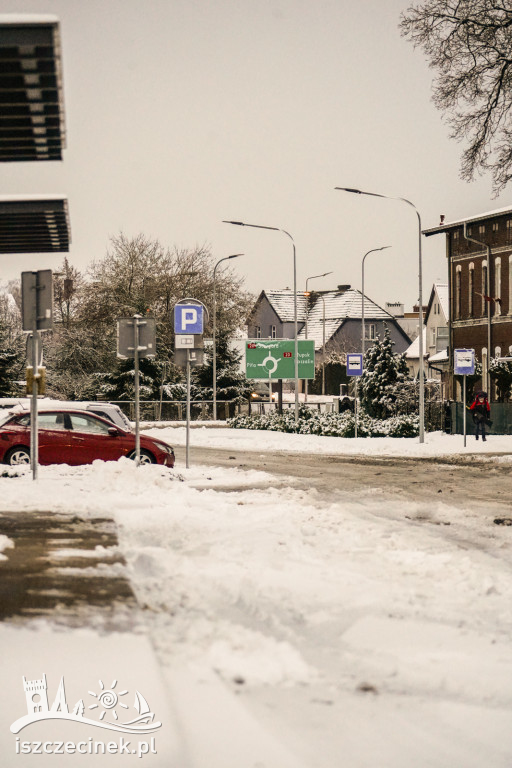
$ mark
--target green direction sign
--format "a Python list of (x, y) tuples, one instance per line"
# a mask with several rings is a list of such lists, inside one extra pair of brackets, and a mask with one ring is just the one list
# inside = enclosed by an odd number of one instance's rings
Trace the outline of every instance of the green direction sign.
[[(295, 379), (295, 364), (294, 357), (295, 343), (293, 339), (259, 339), (245, 341), (246, 357), (246, 378), (266, 380), (270, 379)], [(314, 379), (315, 375), (314, 354), (314, 340), (298, 340), (298, 379)]]

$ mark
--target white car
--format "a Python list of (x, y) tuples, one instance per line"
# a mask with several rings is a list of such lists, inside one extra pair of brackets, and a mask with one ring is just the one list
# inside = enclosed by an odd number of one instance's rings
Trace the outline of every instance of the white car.
[[(108, 420), (117, 426), (124, 430), (132, 431), (132, 427), (131, 423), (127, 417), (117, 405), (105, 402), (63, 401), (54, 400), (49, 398), (38, 399), (38, 413), (49, 409), (54, 410), (57, 408), (60, 410), (86, 410)], [(4, 409), (8, 412), (13, 412), (30, 408), (31, 398), (0, 398), (0, 409)]]

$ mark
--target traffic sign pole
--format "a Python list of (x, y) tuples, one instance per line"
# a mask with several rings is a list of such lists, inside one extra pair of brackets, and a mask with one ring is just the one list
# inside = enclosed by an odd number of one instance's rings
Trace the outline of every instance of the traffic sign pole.
[(186, 468), (189, 469), (189, 456), (190, 434), (190, 417), (191, 385), (190, 351), (187, 349), (186, 378)]
[(464, 447), (466, 447), (466, 435), (467, 431), (466, 418), (466, 382), (467, 376), (465, 373), (463, 376), (463, 425), (464, 443)]
[(346, 372), (348, 376), (355, 376), (355, 393), (354, 408), (355, 430), (355, 438), (358, 438), (358, 379), (363, 373), (363, 355), (360, 353), (347, 353), (346, 358)]
[(140, 466), (140, 388), (139, 365), (139, 347), (140, 343), (139, 322), (139, 317), (135, 314), (133, 323), (134, 327), (134, 377), (135, 399), (135, 435), (136, 467)]
[(454, 374), (463, 376), (463, 425), (464, 447), (466, 447), (467, 426), (466, 425), (466, 385), (467, 375), (473, 375), (475, 370), (475, 354), (474, 349), (463, 349), (454, 349)]

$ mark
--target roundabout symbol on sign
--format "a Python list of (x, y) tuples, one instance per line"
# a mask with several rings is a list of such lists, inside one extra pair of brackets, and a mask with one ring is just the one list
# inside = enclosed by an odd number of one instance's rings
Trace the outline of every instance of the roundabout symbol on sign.
[[(268, 374), (273, 374), (276, 370), (280, 359), (272, 357), (270, 351), (266, 358), (260, 363), (258, 365), (265, 368)], [(268, 362), (271, 364), (267, 365), (267, 363)]]

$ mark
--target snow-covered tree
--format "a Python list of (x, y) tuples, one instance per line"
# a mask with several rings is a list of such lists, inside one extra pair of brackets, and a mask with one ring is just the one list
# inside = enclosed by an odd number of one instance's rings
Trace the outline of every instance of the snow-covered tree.
[(394, 354), (392, 349), (394, 344), (390, 337), (389, 329), (385, 329), (384, 338), (377, 337), (376, 341), (365, 354), (363, 375), (359, 379), (359, 388), (361, 403), (365, 411), (372, 417), (384, 419), (397, 414), (404, 410), (405, 401), (404, 396), (409, 400), (414, 391), (414, 384), (410, 378), (404, 354), (400, 355)]
[[(232, 401), (246, 399), (252, 390), (252, 386), (240, 369), (241, 354), (230, 344), (230, 335), (224, 330), (217, 335), (216, 356), (217, 400)], [(194, 383), (198, 389), (199, 400), (213, 400), (213, 355), (210, 348), (207, 355), (206, 364), (194, 370)]]
[(21, 328), (20, 315), (13, 298), (9, 292), (0, 296), (0, 397), (9, 396), (16, 393), (16, 380), (24, 376), (23, 371), (25, 359), (25, 337), (22, 333)]
[(433, 90), (433, 101), (444, 112), (452, 129), (452, 137), (467, 144), (462, 156), (461, 173), (463, 179), (472, 180), (477, 172), (491, 171), (495, 193), (501, 191), (512, 178), (512, 10), (509, 0), (424, 0), (416, 6), (412, 6), (402, 15), (401, 30), (415, 45), (423, 49), (437, 75)]
[(495, 358), (491, 358), (489, 366), (489, 373), (496, 385), (498, 398), (499, 403), (508, 401), (512, 393), (512, 362), (504, 361)]

